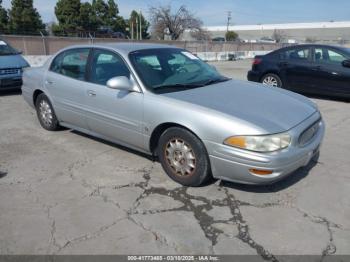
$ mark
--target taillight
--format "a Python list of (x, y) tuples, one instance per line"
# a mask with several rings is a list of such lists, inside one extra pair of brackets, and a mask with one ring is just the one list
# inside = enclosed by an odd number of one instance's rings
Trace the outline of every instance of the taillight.
[(257, 65), (261, 63), (262, 61), (262, 59), (260, 58), (254, 58), (253, 63), (253, 65)]

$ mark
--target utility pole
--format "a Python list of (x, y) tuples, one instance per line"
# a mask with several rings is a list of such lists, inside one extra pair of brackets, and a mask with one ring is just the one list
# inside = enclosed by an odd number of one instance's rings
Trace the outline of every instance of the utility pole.
[(135, 22), (131, 21), (131, 39), (134, 40), (134, 23)]
[(138, 40), (139, 36), (138, 29), (139, 31), (139, 20), (136, 16), (136, 40)]
[(142, 40), (142, 14), (140, 9), (139, 18), (140, 22), (139, 20), (140, 26), (140, 40)]
[[(229, 11), (227, 13), (227, 28), (226, 33), (228, 33), (231, 19), (232, 19), (232, 13), (233, 12)], [(225, 36), (225, 41), (227, 41), (226, 34)]]

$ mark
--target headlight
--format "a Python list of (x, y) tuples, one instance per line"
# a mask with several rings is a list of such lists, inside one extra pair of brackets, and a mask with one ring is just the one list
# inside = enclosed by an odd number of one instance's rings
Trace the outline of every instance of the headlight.
[(290, 145), (291, 141), (291, 136), (287, 133), (282, 133), (280, 134), (269, 135), (259, 136), (234, 136), (227, 138), (224, 142), (224, 144), (235, 147), (252, 151), (261, 152), (271, 152), (279, 150), (286, 148)]

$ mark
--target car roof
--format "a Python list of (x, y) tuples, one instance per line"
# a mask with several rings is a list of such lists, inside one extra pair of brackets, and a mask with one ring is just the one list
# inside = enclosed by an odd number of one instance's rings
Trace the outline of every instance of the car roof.
[(68, 50), (74, 48), (84, 48), (88, 47), (89, 48), (104, 48), (113, 49), (118, 52), (126, 55), (130, 53), (130, 52), (148, 49), (170, 48), (178, 48), (178, 47), (170, 45), (161, 44), (147, 43), (130, 42), (132, 41), (128, 42), (108, 43), (100, 43), (85, 45), (75, 45), (67, 47), (66, 50)]
[(287, 46), (277, 50), (276, 51), (284, 49), (293, 48), (312, 47), (325, 47), (339, 49), (344, 49), (344, 47), (343, 46), (335, 45), (318, 44), (296, 44), (298, 45), (293, 45)]
[(345, 47), (337, 45), (333, 45), (319, 44), (315, 44), (309, 43), (311, 44), (299, 44), (287, 46), (281, 48), (273, 51), (267, 54), (268, 55), (273, 55), (285, 50), (296, 48), (311, 47), (318, 47), (322, 48), (323, 47), (327, 48), (331, 48), (340, 50), (344, 52), (350, 52), (348, 51), (350, 50)]

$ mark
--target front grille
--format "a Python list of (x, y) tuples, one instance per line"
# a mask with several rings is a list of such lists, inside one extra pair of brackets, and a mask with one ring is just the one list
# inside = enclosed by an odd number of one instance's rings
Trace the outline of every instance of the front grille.
[(320, 127), (321, 121), (321, 119), (319, 119), (305, 130), (303, 131), (299, 137), (299, 145), (303, 146), (309, 143), (312, 139), (317, 134)]
[(7, 69), (0, 69), (0, 75), (5, 75), (14, 74), (18, 74), (22, 71), (21, 70), (20, 68), (9, 68)]
[(7, 88), (5, 87), (17, 86), (21, 86), (22, 84), (22, 79), (20, 78), (18, 79), (0, 79), (0, 88), (2, 87)]

